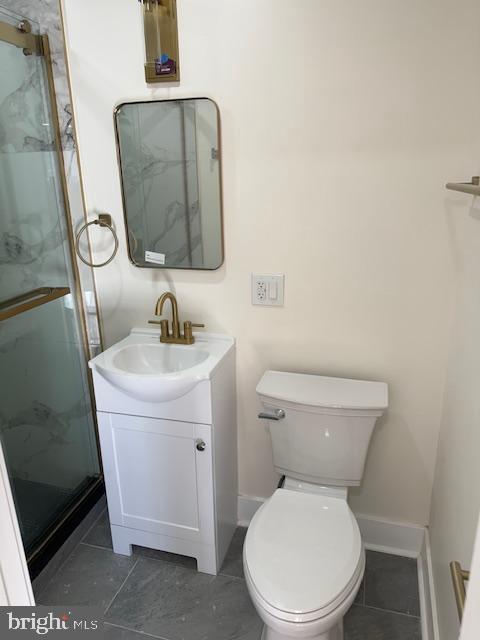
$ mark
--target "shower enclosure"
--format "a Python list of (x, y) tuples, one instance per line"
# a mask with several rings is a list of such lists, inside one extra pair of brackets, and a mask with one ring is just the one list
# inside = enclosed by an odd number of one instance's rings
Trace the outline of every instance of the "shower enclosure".
[(72, 235), (70, 227), (52, 75), (47, 37), (39, 35), (39, 26), (0, 8), (0, 437), (16, 506), (18, 519), (31, 573), (35, 575), (103, 490), (90, 388), (87, 369), (85, 323), (78, 303), (78, 276), (72, 257)]

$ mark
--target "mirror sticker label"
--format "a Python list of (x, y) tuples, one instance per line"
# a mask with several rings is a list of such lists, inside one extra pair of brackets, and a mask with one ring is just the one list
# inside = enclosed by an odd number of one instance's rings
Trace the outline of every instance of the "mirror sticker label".
[(145, 261), (148, 262), (156, 264), (164, 265), (165, 263), (165, 254), (149, 251), (145, 251)]

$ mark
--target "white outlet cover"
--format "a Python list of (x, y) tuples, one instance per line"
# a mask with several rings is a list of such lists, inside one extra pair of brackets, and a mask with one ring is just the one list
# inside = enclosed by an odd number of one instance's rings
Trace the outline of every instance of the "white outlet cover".
[(251, 279), (251, 288), (252, 304), (264, 306), (284, 306), (284, 284), (285, 276), (282, 274), (266, 275), (268, 274), (252, 274)]

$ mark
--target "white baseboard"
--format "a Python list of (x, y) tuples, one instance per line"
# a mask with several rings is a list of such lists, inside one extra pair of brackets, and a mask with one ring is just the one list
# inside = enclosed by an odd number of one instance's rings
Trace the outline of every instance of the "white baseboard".
[(265, 498), (238, 495), (237, 512), (237, 517), (238, 525), (241, 526), (248, 527), (251, 520), (253, 516), (258, 509), (264, 502)]
[(421, 552), (425, 534), (425, 528), (417, 525), (386, 520), (372, 516), (361, 514), (355, 514), (366, 548), (370, 550), (377, 551), (414, 558), (418, 558)]
[[(428, 530), (424, 527), (412, 524), (390, 521), (375, 517), (362, 514), (355, 514), (366, 548), (370, 550), (416, 558), (418, 563), (419, 585), (422, 632), (422, 640), (439, 640), (434, 588)], [(238, 499), (238, 524), (242, 526), (248, 526), (254, 514), (263, 503), (265, 498), (245, 496), (240, 495)]]
[[(425, 533), (424, 543), (421, 554), (422, 568), (419, 574), (424, 583), (420, 585), (421, 598), (423, 590), (425, 602), (425, 614), (423, 617), (427, 626), (425, 638), (429, 640), (440, 640), (440, 636), (434, 579), (431, 551), (429, 530), (427, 526)], [(422, 626), (422, 633), (424, 632)]]

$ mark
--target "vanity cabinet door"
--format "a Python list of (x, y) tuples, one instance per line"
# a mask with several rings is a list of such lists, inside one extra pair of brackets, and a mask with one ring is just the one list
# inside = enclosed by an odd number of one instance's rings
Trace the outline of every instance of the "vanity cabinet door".
[(198, 542), (207, 542), (212, 539), (214, 532), (214, 513), (211, 426), (205, 425), (116, 414), (98, 413), (100, 438), (111, 524)]

